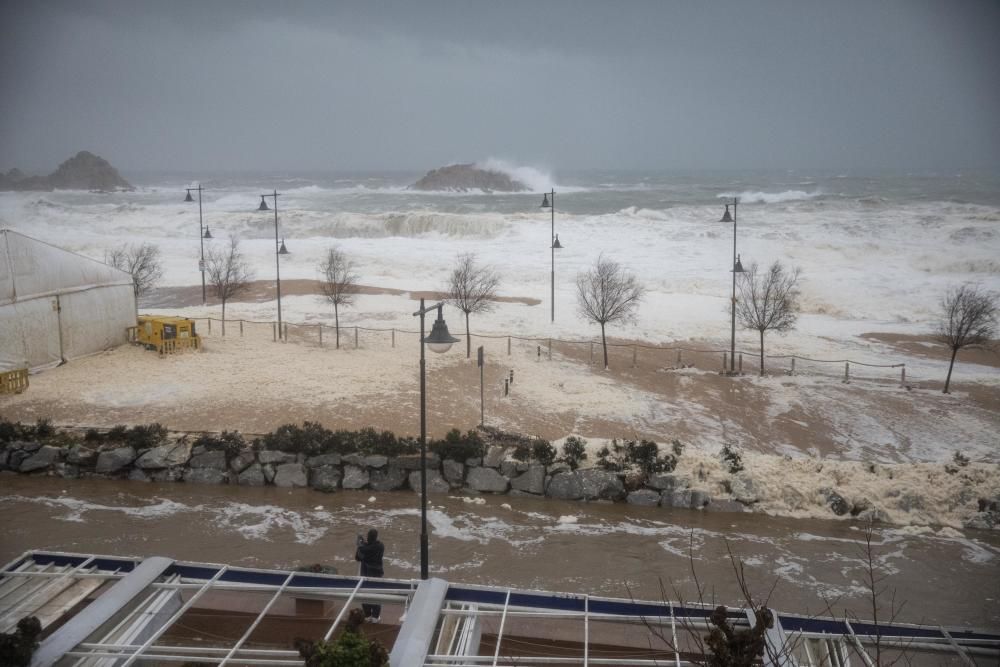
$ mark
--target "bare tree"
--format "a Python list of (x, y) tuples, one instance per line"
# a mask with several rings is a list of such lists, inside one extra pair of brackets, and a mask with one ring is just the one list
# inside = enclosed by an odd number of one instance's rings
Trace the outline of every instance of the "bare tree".
[(239, 249), (239, 241), (237, 237), (231, 235), (227, 248), (210, 248), (206, 254), (206, 271), (208, 275), (208, 280), (222, 304), (222, 332), (225, 336), (225, 308), (228, 301), (247, 290), (254, 277), (253, 273)]
[(477, 264), (475, 254), (468, 253), (457, 255), (456, 266), (451, 273), (446, 290), (448, 302), (465, 313), (467, 344), (467, 358), (471, 358), (471, 335), (469, 323), (469, 317), (471, 313), (487, 312), (492, 310), (500, 280), (499, 274), (490, 266)]
[(644, 288), (635, 276), (627, 271), (616, 262), (605, 258), (602, 254), (598, 259), (593, 269), (579, 274), (576, 279), (578, 307), (580, 314), (585, 318), (600, 325), (603, 349), (604, 369), (608, 370), (608, 356), (606, 338), (606, 325), (610, 323), (623, 323), (634, 321), (636, 316), (635, 312), (645, 292)]
[(760, 271), (757, 264), (753, 263), (747, 272), (743, 273), (739, 285), (739, 298), (736, 305), (738, 317), (744, 327), (758, 330), (760, 337), (760, 374), (764, 375), (764, 335), (766, 331), (786, 332), (794, 328), (798, 316), (797, 286), (801, 271), (797, 268), (789, 270), (776, 260), (765, 272)]
[(997, 320), (998, 310), (996, 297), (975, 284), (967, 283), (947, 291), (941, 303), (943, 314), (938, 327), (937, 340), (951, 348), (952, 354), (943, 393), (948, 393), (953, 367), (958, 351), (964, 347), (985, 346), (997, 335)]
[(325, 259), (320, 263), (319, 268), (321, 275), (321, 288), (323, 293), (333, 305), (335, 313), (336, 346), (339, 350), (339, 307), (354, 304), (356, 285), (358, 279), (353, 261), (336, 245), (328, 249)]
[(162, 278), (163, 270), (158, 246), (148, 243), (136, 244), (123, 244), (110, 250), (105, 251), (105, 263), (115, 268), (128, 273), (132, 276), (134, 293), (137, 300), (154, 286)]

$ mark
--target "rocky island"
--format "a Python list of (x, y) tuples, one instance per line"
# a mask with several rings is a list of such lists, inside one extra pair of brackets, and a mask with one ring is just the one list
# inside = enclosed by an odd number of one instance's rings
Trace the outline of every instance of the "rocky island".
[(27, 176), (20, 169), (14, 168), (4, 174), (0, 173), (0, 190), (33, 191), (50, 191), (56, 189), (75, 189), (105, 191), (126, 190), (130, 191), (134, 189), (111, 164), (102, 158), (87, 151), (81, 151), (74, 156), (65, 161), (52, 173), (47, 176)]
[(450, 165), (430, 171), (409, 188), (424, 191), (446, 191), (463, 192), (478, 190), (488, 193), (495, 192), (520, 192), (530, 190), (526, 185), (504, 173), (499, 171), (478, 168), (474, 163)]

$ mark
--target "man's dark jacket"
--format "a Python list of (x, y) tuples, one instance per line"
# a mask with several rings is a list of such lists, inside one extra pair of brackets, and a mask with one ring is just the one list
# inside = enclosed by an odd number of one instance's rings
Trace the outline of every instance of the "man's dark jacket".
[(360, 571), (360, 576), (377, 577), (382, 577), (384, 573), (383, 568), (383, 562), (384, 546), (381, 541), (377, 540), (373, 543), (364, 543), (359, 545), (355, 555), (355, 559), (361, 562)]

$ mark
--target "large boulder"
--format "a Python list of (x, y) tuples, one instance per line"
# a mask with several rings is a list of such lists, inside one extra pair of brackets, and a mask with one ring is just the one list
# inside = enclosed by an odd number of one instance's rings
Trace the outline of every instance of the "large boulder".
[(147, 451), (135, 461), (135, 466), (145, 470), (153, 470), (166, 468), (186, 464), (190, 457), (191, 443), (185, 442), (178, 442), (157, 446)]
[(671, 492), (676, 488), (685, 486), (687, 485), (674, 474), (658, 474), (650, 477), (646, 483), (648, 487), (661, 491), (666, 491)]
[(262, 464), (278, 465), (296, 462), (297, 458), (295, 454), (285, 452), (276, 450), (262, 450), (257, 453), (257, 460)]
[(503, 462), (506, 454), (506, 449), (501, 446), (495, 445), (489, 447), (483, 459), (482, 467), (499, 468)]
[(257, 487), (266, 485), (266, 481), (262, 466), (258, 463), (253, 463), (237, 475), (237, 484), (244, 486), (253, 486)]
[(526, 472), (511, 480), (511, 488), (515, 490), (541, 495), (545, 493), (545, 467), (540, 464), (533, 464), (528, 467)]
[(110, 450), (101, 451), (98, 457), (95, 472), (99, 474), (111, 474), (116, 473), (131, 465), (136, 458), (136, 452), (134, 448), (130, 447), (123, 447)]
[(75, 465), (87, 467), (92, 466), (97, 462), (98, 453), (96, 450), (80, 445), (75, 445), (69, 451), (66, 458), (67, 463)]
[(243, 449), (229, 461), (229, 466), (231, 471), (237, 474), (241, 473), (256, 461), (256, 455), (254, 451), (250, 449)]
[(388, 457), (381, 455), (371, 455), (364, 457), (363, 465), (372, 468), (383, 468), (388, 462)]
[(851, 504), (840, 494), (830, 489), (820, 490), (824, 494), (826, 503), (834, 514), (838, 516), (842, 516), (849, 513), (851, 509)]
[(403, 487), (407, 477), (407, 470), (400, 466), (391, 464), (382, 469), (370, 471), (369, 488), (376, 491), (390, 491), (397, 490)]
[(470, 469), (466, 478), (466, 485), (471, 489), (482, 492), (499, 493), (504, 493), (508, 490), (509, 480), (505, 477), (499, 474), (495, 469), (486, 467), (478, 467)]
[[(448, 493), (452, 486), (445, 480), (437, 470), (427, 470), (426, 479), (427, 493)], [(410, 473), (408, 479), (409, 485), (412, 490), (419, 493), (421, 488), (420, 471), (418, 470)]]
[(369, 471), (366, 468), (355, 465), (346, 465), (344, 469), (342, 485), (344, 489), (359, 489), (363, 488), (369, 483), (370, 477)]
[(332, 465), (326, 465), (313, 468), (310, 470), (309, 479), (309, 485), (315, 489), (324, 492), (332, 492), (336, 491), (341, 479), (341, 472), (338, 466)]
[(471, 190), (477, 190), (488, 193), (493, 192), (521, 192), (529, 189), (525, 184), (500, 171), (481, 168), (471, 163), (466, 164), (453, 164), (429, 171), (420, 179), (410, 187), (415, 190), (434, 191), (450, 191), (465, 192)]
[(226, 470), (227, 464), (225, 452), (216, 450), (217, 451), (207, 451), (191, 458), (188, 464), (189, 468), (196, 469), (212, 469), (220, 471)]
[[(397, 457), (391, 462), (397, 466), (406, 470), (419, 470), (421, 466), (421, 458), (419, 454), (413, 455), (405, 455)], [(426, 463), (428, 468), (436, 468), (439, 463), (438, 455), (429, 451), (426, 455)]]
[(322, 467), (332, 465), (339, 465), (342, 461), (341, 455), (336, 453), (331, 453), (308, 457), (305, 461), (305, 465), (310, 468)]
[(660, 502), (660, 492), (649, 489), (639, 489), (628, 494), (626, 499), (628, 503), (643, 506), (657, 506)]
[(760, 492), (753, 480), (746, 475), (739, 475), (733, 477), (729, 482), (731, 494), (736, 501), (744, 504), (749, 505), (759, 502), (761, 498)]
[(228, 474), (224, 468), (203, 467), (199, 468), (191, 468), (186, 471), (183, 478), (185, 482), (196, 484), (220, 484), (228, 481)]
[(666, 491), (662, 492), (661, 499), (661, 506), (688, 509), (704, 509), (711, 501), (710, 495), (703, 491), (686, 488), (687, 489), (676, 489), (670, 492)]
[(626, 491), (623, 483), (618, 474), (594, 468), (577, 471), (581, 486), (581, 491), (585, 499), (596, 499), (619, 500), (626, 497)]
[(454, 485), (461, 485), (464, 480), (465, 467), (463, 463), (450, 459), (445, 459), (442, 464), (444, 478), (450, 483)]
[(35, 471), (49, 468), (53, 464), (61, 458), (62, 448), (46, 445), (41, 447), (21, 462), (19, 469), (22, 473)]
[(308, 486), (308, 477), (306, 469), (304, 465), (299, 463), (286, 463), (277, 466), (275, 469), (275, 474), (273, 482), (275, 486), (288, 488), (291, 487), (299, 488)]
[(553, 475), (546, 488), (546, 495), (554, 498), (568, 500), (576, 500), (583, 497), (583, 490), (578, 474), (571, 472), (564, 472)]

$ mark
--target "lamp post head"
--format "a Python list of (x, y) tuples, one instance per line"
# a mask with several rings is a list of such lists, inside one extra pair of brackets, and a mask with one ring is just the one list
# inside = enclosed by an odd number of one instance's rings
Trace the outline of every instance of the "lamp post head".
[(266, 211), (270, 210), (264, 198), (264, 195), (261, 195), (261, 201), (259, 206), (257, 210), (260, 211)]
[(442, 315), (442, 307), (439, 305), (437, 318), (433, 324), (431, 333), (427, 336), (423, 340), (434, 353), (443, 353), (448, 351), (451, 347), (453, 343), (459, 342), (458, 339), (450, 335)]
[(186, 198), (185, 196), (184, 202), (189, 203), (194, 201), (194, 200), (191, 194), (191, 190), (187, 188)]
[(729, 204), (725, 204), (725, 211), (723, 216), (720, 222), (733, 222), (733, 219), (730, 213)]
[(560, 242), (559, 238), (557, 233), (552, 244), (552, 249), (562, 249), (563, 247)]
[(280, 247), (277, 252), (280, 255), (285, 255), (290, 254), (286, 247), (284, 240), (283, 238), (281, 241)]
[(734, 273), (746, 273), (741, 263), (740, 255), (738, 255), (733, 270)]
[(208, 226), (206, 226), (205, 229), (203, 236), (204, 239), (212, 239), (213, 237), (210, 231)]
[(539, 206), (542, 208), (551, 208), (552, 206), (549, 199), (549, 193), (545, 193), (543, 197), (543, 201), (541, 205)]

